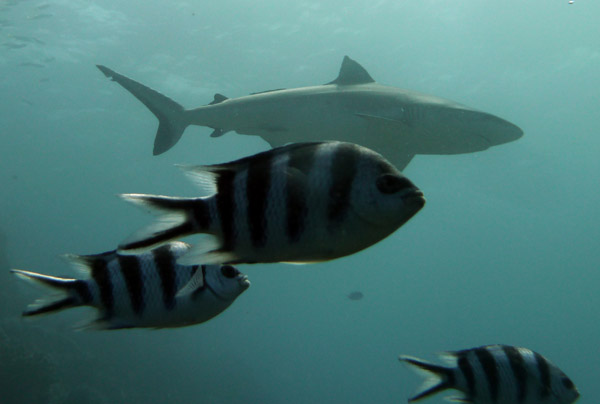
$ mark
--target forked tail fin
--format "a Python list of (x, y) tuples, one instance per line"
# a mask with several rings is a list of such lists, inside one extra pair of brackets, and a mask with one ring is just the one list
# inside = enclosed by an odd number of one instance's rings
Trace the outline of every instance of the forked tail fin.
[(50, 276), (23, 270), (13, 269), (10, 271), (23, 280), (34, 283), (59, 292), (58, 294), (38, 299), (27, 307), (23, 313), (23, 316), (32, 316), (50, 313), (73, 307), (79, 306), (83, 304), (81, 297), (77, 291), (83, 281), (75, 279), (70, 279)]
[(419, 388), (414, 396), (408, 399), (408, 402), (413, 402), (450, 388), (454, 388), (455, 383), (453, 370), (450, 368), (433, 364), (410, 356), (401, 355), (399, 358), (400, 361), (408, 365), (414, 371), (425, 376), (425, 380)]
[(163, 214), (155, 223), (133, 234), (119, 245), (119, 249), (126, 252), (143, 251), (179, 238), (196, 233), (203, 233), (209, 228), (211, 220), (207, 203), (203, 198), (185, 198), (140, 194), (124, 194), (120, 196), (127, 201), (141, 207), (156, 211)]
[(102, 65), (96, 65), (103, 74), (118, 83), (144, 104), (159, 120), (159, 126), (155, 138), (153, 154), (156, 155), (164, 153), (176, 144), (181, 137), (185, 129), (189, 124), (183, 106), (166, 96), (140, 83), (118, 73)]

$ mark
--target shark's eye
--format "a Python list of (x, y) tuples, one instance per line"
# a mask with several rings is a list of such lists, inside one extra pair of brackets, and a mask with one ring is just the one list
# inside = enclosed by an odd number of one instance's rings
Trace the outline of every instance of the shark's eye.
[(415, 186), (405, 177), (391, 174), (385, 174), (378, 177), (376, 181), (376, 185), (379, 191), (385, 194), (392, 194), (406, 188), (411, 188)]
[(226, 265), (221, 267), (221, 271), (224, 277), (225, 276), (227, 278), (235, 278), (239, 273), (239, 272), (235, 267), (228, 265)]

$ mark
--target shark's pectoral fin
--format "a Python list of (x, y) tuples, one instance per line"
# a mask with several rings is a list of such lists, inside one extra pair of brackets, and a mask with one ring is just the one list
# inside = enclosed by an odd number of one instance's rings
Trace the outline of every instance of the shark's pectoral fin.
[(390, 157), (388, 159), (399, 171), (404, 171), (406, 167), (411, 161), (416, 154), (411, 152), (399, 150), (395, 153), (389, 154)]
[(260, 136), (273, 148), (279, 147), (289, 143), (291, 142), (288, 140), (282, 139), (278, 137), (268, 137)]
[(383, 127), (396, 128), (400, 130), (406, 130), (410, 129), (410, 125), (403, 121), (392, 118), (370, 114), (364, 113), (355, 113), (355, 115), (363, 118), (370, 123)]
[(268, 143), (273, 148), (283, 146), (290, 143), (294, 143), (298, 141), (298, 138), (291, 134), (289, 130), (285, 127), (273, 126), (265, 126), (260, 128), (259, 136)]
[(231, 130), (226, 130), (218, 128), (215, 128), (211, 134), (209, 136), (214, 138), (223, 136), (225, 134)]

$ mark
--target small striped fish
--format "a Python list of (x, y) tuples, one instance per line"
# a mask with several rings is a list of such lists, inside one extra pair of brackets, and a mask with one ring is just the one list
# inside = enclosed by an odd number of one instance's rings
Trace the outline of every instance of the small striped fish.
[(459, 397), (451, 397), (450, 401), (478, 404), (569, 404), (577, 400), (579, 393), (572, 381), (557, 367), (541, 355), (528, 349), (504, 345), (489, 345), (475, 348), (446, 353), (440, 356), (452, 365), (448, 367), (433, 364), (408, 356), (400, 356), (400, 360), (418, 372), (426, 374), (427, 378), (417, 394), (407, 401), (411, 402), (416, 401), (447, 389), (458, 389), (463, 395)]
[(386, 237), (405, 223), (424, 206), (425, 200), (421, 191), (378, 153), (355, 144), (339, 142), (316, 142), (291, 144), (228, 163), (208, 166), (188, 167), (186, 172), (209, 192), (210, 197), (184, 198), (137, 194), (122, 195), (125, 200), (144, 207), (162, 211), (165, 215), (160, 221), (132, 236), (120, 245), (121, 250), (139, 251), (185, 236), (198, 233), (210, 235), (178, 262), (182, 264), (279, 262), (302, 263), (325, 261), (352, 254), (372, 245)]
[(110, 329), (141, 327), (161, 328), (185, 326), (204, 322), (223, 312), (242, 293), (250, 286), (248, 278), (233, 267), (216, 265), (184, 266), (176, 264), (177, 258), (189, 250), (190, 245), (180, 242), (173, 242), (139, 255), (123, 255), (114, 251), (88, 256), (66, 255), (68, 260), (88, 275), (86, 279), (60, 278), (16, 269), (10, 270), (20, 278), (62, 292), (59, 296), (40, 299), (28, 306), (22, 315), (31, 316), (54, 312), (71, 307), (90, 306), (98, 309), (100, 314), (97, 319), (81, 328)]

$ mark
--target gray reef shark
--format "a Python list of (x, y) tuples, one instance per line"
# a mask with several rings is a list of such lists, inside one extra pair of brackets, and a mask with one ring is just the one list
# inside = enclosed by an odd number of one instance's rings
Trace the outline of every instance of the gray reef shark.
[(154, 155), (164, 153), (176, 144), (188, 125), (199, 125), (213, 128), (212, 137), (218, 137), (232, 130), (240, 134), (260, 136), (273, 147), (293, 142), (335, 140), (356, 143), (381, 153), (401, 171), (416, 154), (455, 154), (482, 151), (492, 146), (514, 141), (524, 134), (519, 127), (499, 117), (438, 97), (378, 84), (360, 64), (345, 55), (338, 77), (325, 85), (267, 91), (230, 99), (218, 93), (210, 104), (192, 109), (187, 109), (161, 93), (101, 65), (97, 66), (105, 75), (120, 84), (150, 109), (159, 120), (154, 146)]

